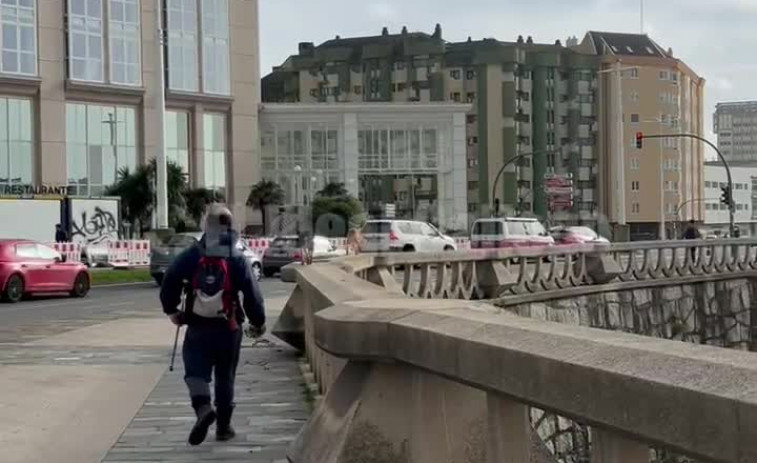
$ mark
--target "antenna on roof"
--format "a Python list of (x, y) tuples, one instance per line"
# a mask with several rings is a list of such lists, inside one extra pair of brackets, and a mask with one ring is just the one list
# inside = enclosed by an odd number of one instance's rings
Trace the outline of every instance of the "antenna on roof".
[(644, 35), (644, 0), (640, 0), (640, 33)]

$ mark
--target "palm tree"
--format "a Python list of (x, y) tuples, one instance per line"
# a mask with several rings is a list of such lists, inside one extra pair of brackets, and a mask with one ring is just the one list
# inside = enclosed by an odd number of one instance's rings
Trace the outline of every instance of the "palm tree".
[(334, 182), (330, 182), (324, 186), (324, 188), (317, 192), (317, 197), (330, 198), (336, 198), (349, 196), (349, 193), (346, 189), (344, 183)]
[[(132, 172), (127, 168), (122, 168), (119, 172), (117, 183), (106, 189), (107, 196), (117, 196), (121, 198), (122, 216), (133, 224), (140, 223), (140, 232), (147, 229), (157, 201), (156, 194), (156, 161), (154, 160), (146, 165), (140, 165)], [(183, 217), (185, 202), (183, 194), (186, 189), (186, 176), (180, 166), (170, 161), (167, 164), (167, 182), (169, 213), (170, 220), (174, 225), (180, 222)]]
[(206, 209), (209, 204), (220, 202), (224, 202), (225, 198), (218, 191), (204, 188), (197, 188), (195, 189), (189, 189), (184, 192), (184, 196), (187, 214), (194, 220), (195, 224), (199, 226)]
[(264, 179), (253, 186), (247, 200), (247, 205), (261, 211), (263, 224), (263, 230), (264, 234), (268, 232), (267, 225), (267, 220), (266, 207), (272, 205), (280, 205), (284, 203), (285, 198), (285, 194), (281, 186), (273, 181)]

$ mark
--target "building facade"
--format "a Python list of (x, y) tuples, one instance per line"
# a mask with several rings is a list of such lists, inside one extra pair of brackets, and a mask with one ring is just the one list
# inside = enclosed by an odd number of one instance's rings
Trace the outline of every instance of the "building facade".
[(284, 189), (287, 204), (307, 207), (320, 189), (332, 182), (343, 183), (348, 192), (361, 200), (372, 215), (385, 215), (389, 204), (397, 218), (416, 219), (435, 223), (447, 230), (466, 230), (468, 225), (466, 197), (465, 141), (466, 137), (465, 118), (471, 105), (438, 103), (424, 104), (345, 103), (341, 105), (299, 104), (264, 104), (261, 113), (261, 165), (263, 177), (274, 180)]
[[(672, 54), (672, 50), (665, 50), (646, 35), (589, 32), (580, 44), (572, 43), (574, 50), (600, 57), (599, 110), (598, 148), (601, 152), (599, 168), (599, 193), (602, 208), (619, 239), (657, 239), (660, 235), (660, 224), (664, 219), (669, 235), (679, 206), (684, 205), (680, 212), (682, 220), (704, 221), (704, 202), (692, 201), (703, 197), (704, 145), (699, 141), (683, 138), (648, 139), (644, 141), (642, 149), (636, 149), (635, 134), (641, 132), (649, 135), (668, 134), (693, 134), (704, 137), (703, 116), (703, 100), (704, 80)], [(622, 121), (622, 132), (619, 127), (618, 120)], [(619, 84), (617, 77), (619, 71), (621, 75)]]
[[(593, 223), (600, 214), (597, 205), (596, 105), (595, 101), (597, 58), (568, 49), (560, 44), (535, 44), (531, 37), (508, 43), (490, 39), (449, 44), (443, 40), (441, 27), (437, 26), (432, 35), (404, 30), (397, 34), (390, 34), (386, 27), (378, 37), (336, 38), (319, 45), (301, 42), (298, 52), (262, 80), (264, 102), (295, 103), (351, 103), (390, 102), (407, 104), (436, 102), (467, 103), (472, 106), (466, 118), (466, 174), (467, 208), (470, 220), (490, 214), (494, 196), (502, 202), (502, 213), (536, 214), (545, 218), (550, 214), (541, 184), (546, 173), (572, 174), (576, 188), (572, 210), (554, 215), (555, 220), (581, 220)], [(495, 189), (493, 183), (504, 163), (519, 154), (534, 154), (507, 168)]]
[[(0, 185), (66, 185), (77, 195), (99, 196), (116, 180), (120, 168), (131, 169), (154, 158), (160, 138), (159, 107), (157, 11), (153, 0), (100, 0), (34, 1), (16, 0), (5, 3), (0, 15), (4, 32), (0, 41), (4, 53), (0, 65)], [(258, 142), (259, 67), (257, 2), (245, 0), (164, 0), (166, 113), (165, 130), (167, 157), (184, 168), (192, 186), (222, 190), (237, 214), (246, 214), (244, 203), (250, 187), (258, 178)]]
[[(704, 168), (704, 194), (702, 202), (705, 206), (705, 216), (704, 225), (708, 233), (726, 236), (729, 231), (730, 217), (728, 206), (721, 201), (722, 195), (722, 189), (728, 186), (728, 177), (724, 167), (720, 162), (706, 162)], [(736, 210), (735, 215), (735, 223), (739, 228), (742, 236), (757, 236), (757, 187), (757, 167), (740, 165), (732, 165), (730, 169), (734, 186), (733, 191), (733, 198)]]
[(757, 101), (748, 101), (746, 102), (730, 102), (717, 104), (714, 116), (714, 131), (718, 138), (718, 147), (725, 158), (729, 161), (757, 163)]

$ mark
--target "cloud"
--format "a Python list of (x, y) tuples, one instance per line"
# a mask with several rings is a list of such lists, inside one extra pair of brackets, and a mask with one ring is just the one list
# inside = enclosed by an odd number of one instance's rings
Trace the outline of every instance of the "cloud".
[(393, 5), (387, 2), (372, 2), (368, 4), (368, 12), (370, 16), (376, 19), (381, 20), (391, 20), (395, 18), (397, 14), (397, 12)]

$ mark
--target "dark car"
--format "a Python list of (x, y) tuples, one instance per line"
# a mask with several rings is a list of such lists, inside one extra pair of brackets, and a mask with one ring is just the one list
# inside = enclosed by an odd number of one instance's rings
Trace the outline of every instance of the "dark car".
[(297, 236), (284, 236), (275, 238), (268, 248), (265, 251), (263, 257), (263, 273), (266, 277), (270, 277), (281, 270), (281, 268), (293, 262), (301, 260), (301, 250), (299, 246), (299, 240)]
[(90, 289), (90, 278), (87, 267), (82, 263), (73, 261), (68, 262), (65, 257), (53, 249), (43, 244), (27, 240), (0, 240), (0, 293), (5, 301), (12, 302), (18, 302), (23, 296), (34, 293), (68, 293), (74, 297), (85, 297)]
[[(157, 284), (161, 285), (166, 270), (170, 265), (174, 258), (183, 251), (199, 242), (203, 235), (201, 232), (190, 233), (181, 233), (173, 235), (161, 245), (152, 247), (151, 255), (150, 268), (151, 275)], [(250, 265), (254, 276), (259, 281), (262, 275), (262, 267), (260, 259), (255, 251), (246, 246), (242, 241), (237, 241), (237, 247), (243, 254)]]

